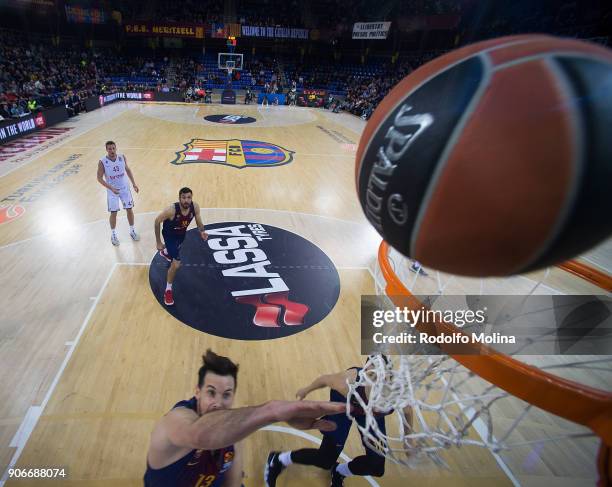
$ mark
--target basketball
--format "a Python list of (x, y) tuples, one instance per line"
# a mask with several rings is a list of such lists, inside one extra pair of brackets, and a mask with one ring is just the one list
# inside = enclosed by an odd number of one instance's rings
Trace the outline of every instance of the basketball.
[(376, 108), (360, 139), (356, 160), (356, 183), (360, 202), (366, 217), (386, 241), (403, 254), (439, 271), (471, 276), (488, 276), (517, 274), (562, 262), (595, 246), (612, 234), (612, 66), (612, 50), (588, 42), (542, 35), (519, 35), (484, 41), (455, 50), (421, 66), (396, 85)]

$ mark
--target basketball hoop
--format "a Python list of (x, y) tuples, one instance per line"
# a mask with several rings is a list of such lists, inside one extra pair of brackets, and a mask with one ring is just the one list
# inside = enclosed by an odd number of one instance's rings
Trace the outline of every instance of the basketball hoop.
[[(368, 445), (394, 462), (414, 467), (418, 460), (429, 460), (440, 466), (448, 466), (448, 448), (486, 447), (512, 471), (524, 475), (533, 475), (527, 460), (554, 467), (557, 476), (596, 477), (595, 466), (597, 462), (600, 486), (608, 485), (612, 477), (612, 356), (547, 356), (505, 355), (481, 344), (485, 354), (444, 356), (443, 345), (439, 355), (412, 355), (390, 356), (387, 363), (379, 356), (372, 356), (354, 384), (349, 384), (348, 404), (357, 402), (366, 414), (366, 426), (359, 428)], [(410, 270), (410, 261), (383, 242), (379, 249), (376, 285), (380, 301), (390, 307), (398, 306), (416, 309), (423, 305), (414, 295), (556, 294), (596, 294), (595, 290), (584, 291), (582, 278), (597, 286), (600, 293), (610, 292), (612, 277), (580, 262), (571, 262), (534, 274), (504, 278), (476, 279), (450, 275), (428, 270), (426, 277), (418, 265)], [(575, 472), (572, 466), (556, 460), (559, 451), (576, 451), (593, 457), (593, 468), (586, 472)], [(374, 414), (381, 411), (392, 411), (397, 423), (396, 429), (385, 434), (378, 429)], [(360, 385), (370, 389), (367, 405), (357, 390)], [(448, 327), (459, 331), (455, 324)], [(564, 284), (558, 283), (563, 274)]]

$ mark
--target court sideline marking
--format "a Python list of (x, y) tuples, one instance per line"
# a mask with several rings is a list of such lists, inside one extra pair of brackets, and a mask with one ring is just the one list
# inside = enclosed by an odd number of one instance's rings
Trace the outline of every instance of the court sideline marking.
[(9, 447), (17, 448), (6, 469), (0, 480), (0, 487), (3, 487), (8, 477), (8, 470), (15, 466), (23, 451), (30, 437), (53, 393), (84, 332), (88, 325), (95, 309), (110, 280), (113, 273), (116, 268), (121, 263), (114, 263), (111, 268), (102, 286), (100, 291), (93, 301), (87, 314), (76, 336), (70, 343), (67, 353), (46, 394), (40, 406), (31, 406), (28, 410), (25, 417), (10, 443)]

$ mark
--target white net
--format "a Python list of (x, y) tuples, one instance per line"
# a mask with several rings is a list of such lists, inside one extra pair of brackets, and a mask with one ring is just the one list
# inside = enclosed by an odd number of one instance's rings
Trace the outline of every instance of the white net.
[[(593, 480), (597, 478), (596, 461), (599, 439), (587, 428), (555, 416), (513, 396), (478, 376), (447, 355), (387, 355), (388, 362), (379, 355), (371, 355), (355, 384), (349, 384), (349, 400), (359, 404), (365, 412), (367, 424), (359, 429), (369, 446), (394, 462), (413, 467), (431, 463), (452, 469), (460, 452), (454, 448), (487, 448), (504, 465), (519, 476), (549, 475)], [(553, 269), (528, 276), (517, 276), (501, 279), (474, 279), (451, 276), (425, 269), (391, 249), (388, 257), (395, 273), (414, 295), (559, 294), (595, 294), (603, 291), (557, 269)], [(573, 381), (606, 391), (612, 391), (612, 356), (516, 355), (516, 359)], [(378, 307), (392, 309), (394, 305), (384, 291), (385, 282), (377, 268)], [(376, 413), (388, 412), (386, 431), (381, 431), (376, 422)], [(364, 386), (369, 400), (364, 400), (357, 391)], [(381, 353), (394, 353), (388, 346), (381, 346)]]

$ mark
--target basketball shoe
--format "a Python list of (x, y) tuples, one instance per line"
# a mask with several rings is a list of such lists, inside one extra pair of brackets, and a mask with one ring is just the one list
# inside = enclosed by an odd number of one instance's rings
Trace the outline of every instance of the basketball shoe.
[(276, 487), (276, 479), (285, 468), (285, 467), (281, 462), (279, 458), (279, 452), (271, 452), (268, 457), (265, 468), (264, 475), (264, 479), (266, 487)]
[(330, 487), (344, 487), (344, 482), (345, 476), (344, 476), (337, 472), (338, 463), (337, 462), (332, 470), (332, 474)]

